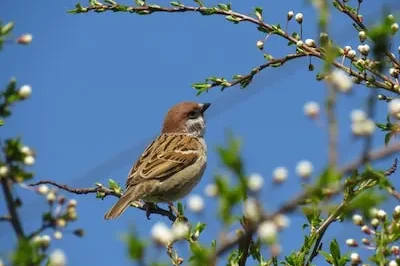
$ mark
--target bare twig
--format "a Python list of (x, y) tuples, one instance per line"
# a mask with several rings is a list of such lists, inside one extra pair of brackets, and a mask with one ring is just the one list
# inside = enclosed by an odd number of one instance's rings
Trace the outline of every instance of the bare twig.
[(0, 216), (0, 222), (7, 221), (11, 221), (11, 217), (8, 215), (3, 215), (5, 216)]
[[(56, 182), (49, 180), (41, 180), (41, 181), (28, 185), (31, 186), (37, 186), (43, 184), (47, 184), (52, 185), (58, 188), (71, 193), (80, 195), (85, 194), (96, 194), (100, 192), (104, 194), (104, 196), (109, 196), (120, 197), (121, 195), (110, 189), (106, 187), (102, 186), (95, 187), (91, 188), (74, 188), (64, 184), (59, 184)], [(153, 206), (149, 211), (144, 205), (135, 206), (135, 207), (146, 212), (147, 211), (151, 214), (157, 214), (168, 217), (170, 221), (175, 221), (178, 214), (171, 211), (166, 210), (157, 206)]]
[(11, 184), (10, 179), (6, 178), (8, 177), (2, 177), (4, 178), (0, 178), (1, 180), (4, 195), (7, 207), (9, 212), (10, 220), (16, 234), (19, 239), (24, 238), (25, 238), (24, 231), (19, 218), (15, 203), (14, 198), (11, 191)]

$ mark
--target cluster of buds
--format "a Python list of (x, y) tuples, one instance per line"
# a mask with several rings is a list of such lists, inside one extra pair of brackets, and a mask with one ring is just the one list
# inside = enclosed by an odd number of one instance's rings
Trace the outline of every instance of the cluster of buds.
[(176, 221), (172, 226), (172, 228), (170, 228), (162, 222), (158, 222), (154, 224), (151, 230), (151, 237), (153, 241), (156, 245), (167, 246), (178, 240), (180, 240), (185, 239), (189, 237), (190, 229), (189, 223), (185, 223), (181, 221)]
[[(391, 220), (390, 218), (385, 210), (372, 208), (369, 213), (369, 225), (367, 224), (362, 216), (358, 214), (353, 215), (353, 224), (360, 227), (361, 231), (366, 235), (361, 241), (364, 246), (364, 248), (378, 252), (382, 252), (383, 249), (377, 249), (377, 245), (376, 242), (381, 242), (380, 238), (385, 238), (385, 234), (389, 236), (399, 230), (400, 226), (399, 222), (400, 216), (400, 204), (394, 208)], [(386, 245), (384, 254), (385, 258), (385, 265), (396, 266), (400, 258), (400, 248), (396, 245), (391, 245), (394, 239), (384, 244)], [(358, 265), (362, 262), (358, 253), (352, 253), (350, 257), (352, 265)], [(353, 248), (360, 246), (355, 239), (346, 239), (346, 245)], [(383, 228), (379, 231), (378, 231), (380, 224)]]
[(363, 44), (365, 45), (359, 45), (358, 48), (357, 48), (361, 55), (365, 56), (364, 57), (368, 56), (368, 55), (370, 51), (370, 46), (367, 44)]
[(364, 111), (356, 109), (352, 111), (350, 116), (352, 121), (351, 128), (353, 135), (357, 137), (364, 136), (369, 136), (373, 134), (376, 128), (375, 122), (367, 117), (367, 116)]

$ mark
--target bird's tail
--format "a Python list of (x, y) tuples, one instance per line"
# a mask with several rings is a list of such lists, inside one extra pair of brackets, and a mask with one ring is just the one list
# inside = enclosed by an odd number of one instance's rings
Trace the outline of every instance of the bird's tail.
[(115, 219), (119, 217), (130, 205), (132, 201), (136, 200), (136, 196), (134, 191), (134, 187), (129, 187), (113, 207), (105, 214), (104, 218), (107, 220), (111, 219)]

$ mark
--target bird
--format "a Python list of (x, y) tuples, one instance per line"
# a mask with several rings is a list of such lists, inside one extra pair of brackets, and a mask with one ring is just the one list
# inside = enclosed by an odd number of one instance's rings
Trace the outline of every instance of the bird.
[(120, 198), (115, 204), (104, 216), (105, 220), (116, 219), (130, 206), (132, 202), (140, 200), (150, 204), (167, 203), (171, 206), (172, 202), (182, 199), (191, 192), (196, 185), (200, 182), (206, 168), (207, 162), (207, 147), (204, 138), (206, 126), (204, 115), (205, 111), (210, 107), (211, 103), (200, 103), (187, 101), (178, 103), (169, 109), (165, 117), (160, 134), (152, 141), (133, 165), (128, 174), (124, 192)]

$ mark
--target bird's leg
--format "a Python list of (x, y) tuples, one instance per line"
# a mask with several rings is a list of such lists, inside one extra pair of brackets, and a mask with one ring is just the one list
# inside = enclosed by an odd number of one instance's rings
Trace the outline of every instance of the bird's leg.
[(173, 201), (169, 201), (168, 203), (168, 207), (170, 212), (174, 212), (174, 206), (172, 202)]
[(146, 211), (146, 217), (149, 221), (150, 220), (151, 210), (152, 209), (155, 207), (155, 204), (150, 202), (145, 202), (144, 206)]

